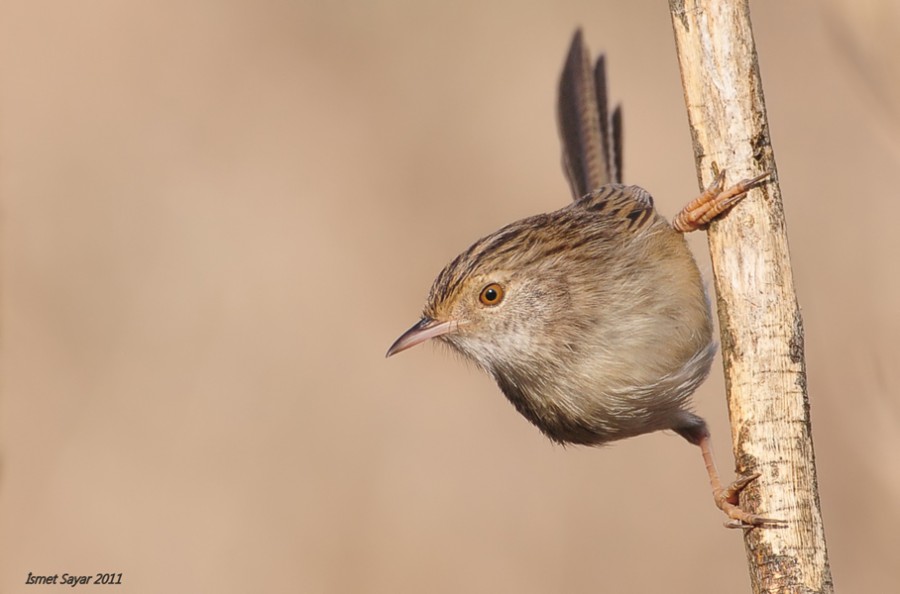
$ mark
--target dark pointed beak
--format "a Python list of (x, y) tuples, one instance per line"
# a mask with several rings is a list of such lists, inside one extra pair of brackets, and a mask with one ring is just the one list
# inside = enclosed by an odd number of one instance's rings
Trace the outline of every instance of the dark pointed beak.
[(454, 320), (441, 322), (433, 319), (426, 316), (399, 337), (391, 346), (386, 353), (386, 358), (433, 338), (446, 334), (455, 330), (458, 324)]

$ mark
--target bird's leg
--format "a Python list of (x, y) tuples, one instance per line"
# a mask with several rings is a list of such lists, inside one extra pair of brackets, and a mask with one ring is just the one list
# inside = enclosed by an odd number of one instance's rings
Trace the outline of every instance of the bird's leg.
[(770, 176), (772, 172), (767, 172), (753, 178), (743, 180), (728, 188), (724, 188), (725, 171), (721, 171), (716, 177), (710, 186), (697, 198), (684, 207), (675, 217), (672, 224), (674, 229), (680, 232), (685, 233), (704, 228), (709, 222), (744, 198), (748, 191), (760, 185)]
[(742, 528), (747, 529), (762, 526), (773, 526), (784, 525), (783, 521), (763, 517), (746, 511), (739, 506), (739, 494), (748, 484), (760, 476), (758, 473), (737, 479), (727, 487), (723, 487), (716, 467), (712, 449), (711, 439), (707, 431), (696, 443), (700, 448), (709, 478), (716, 506), (730, 518), (724, 525), (730, 528)]

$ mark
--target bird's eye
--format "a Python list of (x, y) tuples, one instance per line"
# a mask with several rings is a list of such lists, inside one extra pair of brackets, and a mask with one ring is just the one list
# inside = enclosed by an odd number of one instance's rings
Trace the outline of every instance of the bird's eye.
[(498, 283), (493, 283), (488, 285), (481, 291), (480, 300), (483, 305), (490, 306), (498, 305), (503, 300), (504, 294), (504, 290)]

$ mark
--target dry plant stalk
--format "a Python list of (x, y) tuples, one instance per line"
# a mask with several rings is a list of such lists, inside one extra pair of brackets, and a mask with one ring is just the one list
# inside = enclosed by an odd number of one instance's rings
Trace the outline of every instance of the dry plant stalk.
[(793, 284), (782, 203), (769, 136), (760, 77), (747, 0), (669, 0), (700, 185), (706, 188), (719, 170), (726, 170), (728, 183), (772, 171), (772, 182), (754, 191), (728, 215), (712, 223), (708, 235), (714, 274), (734, 453), (739, 475), (761, 473), (742, 495), (742, 505), (748, 511), (787, 521), (786, 527), (747, 530), (744, 538), (754, 593), (833, 593), (818, 494), (806, 383), (803, 326)]

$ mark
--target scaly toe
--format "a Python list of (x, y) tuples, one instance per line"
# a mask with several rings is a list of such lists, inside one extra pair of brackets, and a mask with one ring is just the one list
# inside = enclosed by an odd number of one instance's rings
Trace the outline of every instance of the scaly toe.
[(717, 494), (717, 499), (720, 498), (724, 501), (733, 505), (738, 505), (739, 497), (740, 492), (749, 484), (760, 476), (760, 473), (754, 473), (754, 474), (739, 478), (733, 482), (725, 489), (721, 493)]
[(729, 520), (725, 522), (725, 527), (747, 529), (764, 526), (771, 527), (783, 526), (787, 523), (782, 520), (765, 517), (745, 511), (739, 504), (739, 496), (742, 490), (750, 483), (760, 477), (759, 472), (754, 474), (739, 478), (726, 488), (719, 491), (714, 494), (716, 505), (728, 516)]

